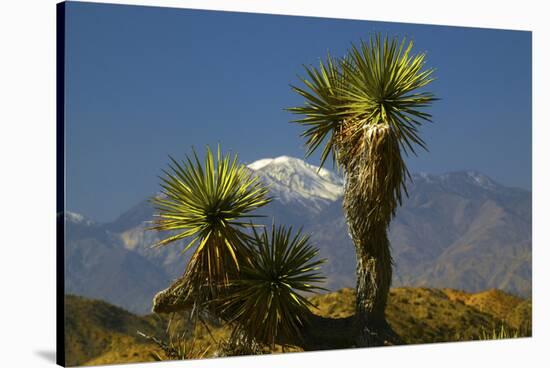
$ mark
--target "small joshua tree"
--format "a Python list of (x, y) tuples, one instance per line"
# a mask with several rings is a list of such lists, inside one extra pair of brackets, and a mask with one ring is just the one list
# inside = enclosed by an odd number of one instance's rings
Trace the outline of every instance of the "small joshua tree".
[(223, 304), (232, 322), (237, 322), (238, 326), (258, 341), (274, 348), (276, 341), (289, 341), (302, 337), (302, 330), (307, 321), (311, 304), (300, 292), (310, 292), (323, 289), (315, 284), (325, 279), (317, 271), (324, 260), (315, 260), (318, 250), (311, 245), (307, 235), (302, 235), (300, 230), (294, 236), (291, 228), (272, 225), (270, 232), (265, 228), (260, 232), (254, 230), (254, 238), (251, 244), (251, 254), (253, 254), (243, 266), (240, 275), (234, 282), (234, 288)]
[[(237, 156), (222, 156), (219, 146), (216, 159), (208, 147), (203, 165), (195, 152), (182, 163), (171, 158), (170, 171), (164, 171), (165, 176), (161, 178), (162, 195), (153, 198), (152, 202), (158, 212), (151, 230), (174, 232), (153, 246), (164, 246), (174, 242), (189, 239), (184, 251), (196, 246), (182, 278), (170, 295), (177, 298), (179, 303), (193, 304), (195, 312), (198, 306), (204, 307), (206, 302), (224, 294), (231, 280), (238, 276), (240, 261), (249, 257), (249, 249), (246, 245), (250, 237), (244, 230), (254, 225), (248, 221), (255, 216), (250, 213), (268, 203), (272, 200), (267, 196), (268, 189), (241, 164), (237, 160)], [(159, 294), (156, 298), (157, 303), (165, 295)]]
[(306, 128), (302, 135), (306, 138), (308, 156), (324, 144), (321, 154), (321, 167), (329, 157), (343, 171), (345, 178), (344, 209), (350, 233), (356, 249), (357, 267), (356, 271), (357, 283), (356, 319), (361, 331), (357, 340), (358, 346), (369, 346), (400, 341), (386, 322), (385, 311), (392, 275), (392, 261), (387, 231), (390, 222), (402, 198), (402, 191), (406, 193), (405, 183), (409, 175), (403, 156), (415, 152), (415, 146), (426, 147), (417, 129), (426, 121), (430, 121), (431, 116), (422, 110), (436, 99), (431, 93), (418, 91), (431, 82), (433, 70), (424, 68), (425, 54), (411, 55), (413, 44), (377, 36), (352, 48), (344, 58), (336, 59), (329, 55), (318, 67), (306, 67), (307, 78), (302, 79), (306, 88), (292, 87), (294, 91), (305, 98), (305, 104), (288, 110), (305, 117), (295, 121)]
[(323, 260), (314, 259), (318, 252), (309, 242), (309, 237), (281, 226), (258, 231), (250, 220), (258, 215), (252, 214), (255, 210), (269, 203), (268, 188), (242, 164), (238, 163), (236, 156), (222, 156), (219, 147), (216, 159), (209, 148), (202, 164), (196, 154), (182, 162), (172, 159), (169, 169), (161, 179), (162, 195), (151, 199), (158, 212), (151, 230), (172, 232), (155, 246), (162, 246), (189, 238), (185, 251), (196, 246), (184, 273), (170, 288), (155, 295), (153, 311), (161, 313), (191, 310), (190, 321), (200, 318), (203, 311), (234, 326), (231, 338), (221, 349), (232, 355), (257, 353), (261, 352), (261, 345), (273, 348), (276, 342), (282, 340), (295, 340), (307, 321), (311, 304), (300, 292), (312, 292), (321, 288), (314, 284), (323, 280), (317, 271)]

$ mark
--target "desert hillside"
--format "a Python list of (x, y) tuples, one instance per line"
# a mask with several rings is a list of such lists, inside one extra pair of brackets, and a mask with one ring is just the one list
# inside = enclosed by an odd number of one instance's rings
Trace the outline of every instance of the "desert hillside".
[[(490, 337), (493, 332), (505, 330), (507, 335), (521, 337), (531, 335), (531, 302), (494, 289), (478, 293), (470, 293), (449, 289), (415, 288), (400, 287), (391, 290), (387, 314), (390, 323), (407, 344), (476, 340)], [(66, 333), (66, 359), (68, 365), (90, 365), (145, 361), (154, 361), (151, 351), (163, 355), (156, 345), (137, 334), (138, 330), (152, 336), (163, 338), (167, 320), (156, 315), (138, 316), (102, 301), (67, 295), (65, 299), (66, 315), (65, 325)], [(353, 289), (342, 289), (336, 292), (309, 298), (315, 306), (314, 312), (325, 317), (344, 318), (353, 314), (355, 297)], [(198, 338), (193, 349), (201, 353), (209, 346), (206, 356), (217, 356), (214, 338), (218, 343), (227, 337), (228, 331), (222, 326), (211, 325), (212, 338), (203, 327), (198, 332)]]

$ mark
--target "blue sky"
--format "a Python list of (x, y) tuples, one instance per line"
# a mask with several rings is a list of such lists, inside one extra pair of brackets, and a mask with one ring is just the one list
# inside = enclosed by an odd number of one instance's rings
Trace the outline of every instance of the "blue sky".
[[(129, 208), (157, 191), (161, 169), (165, 168), (169, 155), (180, 158), (191, 152), (191, 145), (200, 148), (221, 143), (223, 149), (238, 153), (242, 161), (248, 163), (260, 158), (287, 155), (303, 158), (305, 152), (300, 127), (289, 122), (294, 117), (283, 109), (301, 104), (302, 99), (290, 90), (289, 84), (298, 84), (303, 64), (316, 64), (328, 51), (335, 56), (343, 55), (350, 45), (377, 32), (415, 40), (415, 51), (426, 52), (428, 65), (436, 69), (436, 79), (428, 88), (441, 99), (430, 109), (435, 123), (423, 126), (421, 133), (431, 151), (407, 159), (410, 171), (436, 173), (468, 169), (479, 171), (506, 185), (531, 189), (531, 161), (531, 32), (345, 20), (99, 4), (69, 3), (67, 7), (66, 42), (66, 164), (67, 208), (100, 221), (110, 221)], [(307, 160), (318, 164), (318, 155)]]

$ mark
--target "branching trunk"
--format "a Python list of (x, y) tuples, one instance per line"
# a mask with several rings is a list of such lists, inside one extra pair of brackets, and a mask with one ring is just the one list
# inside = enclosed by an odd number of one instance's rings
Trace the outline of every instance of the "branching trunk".
[[(360, 344), (361, 327), (365, 325), (371, 326), (366, 320), (357, 324), (358, 315), (342, 318), (330, 318), (319, 316), (310, 312), (301, 331), (301, 337), (295, 335), (285, 338), (277, 337), (276, 343), (282, 345), (298, 346), (307, 351), (350, 348), (361, 346), (373, 346), (376, 344)], [(167, 313), (180, 312), (183, 310), (190, 310), (192, 306), (177, 302), (177, 295), (175, 292), (178, 288), (180, 280), (174, 283), (171, 287), (157, 294), (153, 303), (153, 311), (162, 314)], [(395, 343), (399, 340), (392, 340)]]
[[(303, 339), (293, 338), (293, 341), (278, 341), (278, 343), (300, 346), (306, 350), (310, 350), (401, 344), (401, 340), (390, 327), (385, 318), (385, 311), (392, 278), (392, 261), (387, 231), (390, 222), (400, 201), (406, 170), (401, 155), (397, 137), (387, 125), (365, 125), (362, 134), (351, 134), (347, 131), (356, 131), (354, 126), (357, 122), (352, 121), (345, 124), (343, 130), (337, 134), (338, 160), (344, 170), (346, 180), (344, 196), (344, 210), (350, 234), (355, 246), (357, 259), (356, 312), (354, 317), (339, 319), (323, 318), (312, 314), (307, 325), (303, 329)], [(187, 289), (177, 282), (171, 288), (158, 294), (155, 298), (153, 311), (162, 313), (185, 307), (177, 296)]]
[[(322, 317), (310, 312), (306, 319), (306, 323), (303, 327), (301, 333), (301, 337), (296, 335), (284, 338), (280, 337), (276, 338), (276, 343), (282, 345), (298, 346), (308, 351), (356, 347), (356, 337), (358, 332), (357, 325), (353, 316), (345, 318), (328, 318)], [(179, 297), (183, 282), (183, 278), (180, 278), (168, 288), (158, 293), (153, 300), (153, 313), (168, 314), (185, 310), (189, 311), (192, 309), (192, 305), (181, 301)]]

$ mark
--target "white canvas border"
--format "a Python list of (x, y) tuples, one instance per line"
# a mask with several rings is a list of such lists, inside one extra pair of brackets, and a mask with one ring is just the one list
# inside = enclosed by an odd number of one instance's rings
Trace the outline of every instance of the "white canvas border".
[[(1, 192), (3, 199), (0, 214), (3, 226), (2, 283), (3, 296), (1, 305), (2, 327), (2, 366), (38, 367), (52, 365), (55, 346), (55, 31), (55, 0), (3, 2), (0, 14), (1, 64), (0, 155), (2, 166)], [(545, 9), (543, 1), (475, 1), (465, 0), (458, 2), (394, 0), (390, 2), (340, 1), (336, 2), (276, 0), (250, 1), (243, 0), (159, 1), (95, 1), (100, 2), (238, 11), (418, 23), (529, 30), (533, 31), (533, 195), (534, 220), (533, 243), (534, 337), (530, 339), (474, 343), (454, 343), (371, 349), (357, 349), (271, 356), (216, 359), (201, 361), (161, 363), (166, 366), (229, 367), (333, 366), (358, 364), (365, 365), (441, 367), (492, 366), (498, 367), (539, 366), (549, 361), (546, 352), (550, 338), (549, 298), (545, 285), (550, 278), (548, 270), (550, 236), (546, 212), (550, 205), (550, 196), (547, 189), (549, 171), (544, 159), (550, 156), (548, 146), (550, 116), (546, 108), (550, 41)], [(118, 367), (155, 367), (161, 365), (137, 364)]]

